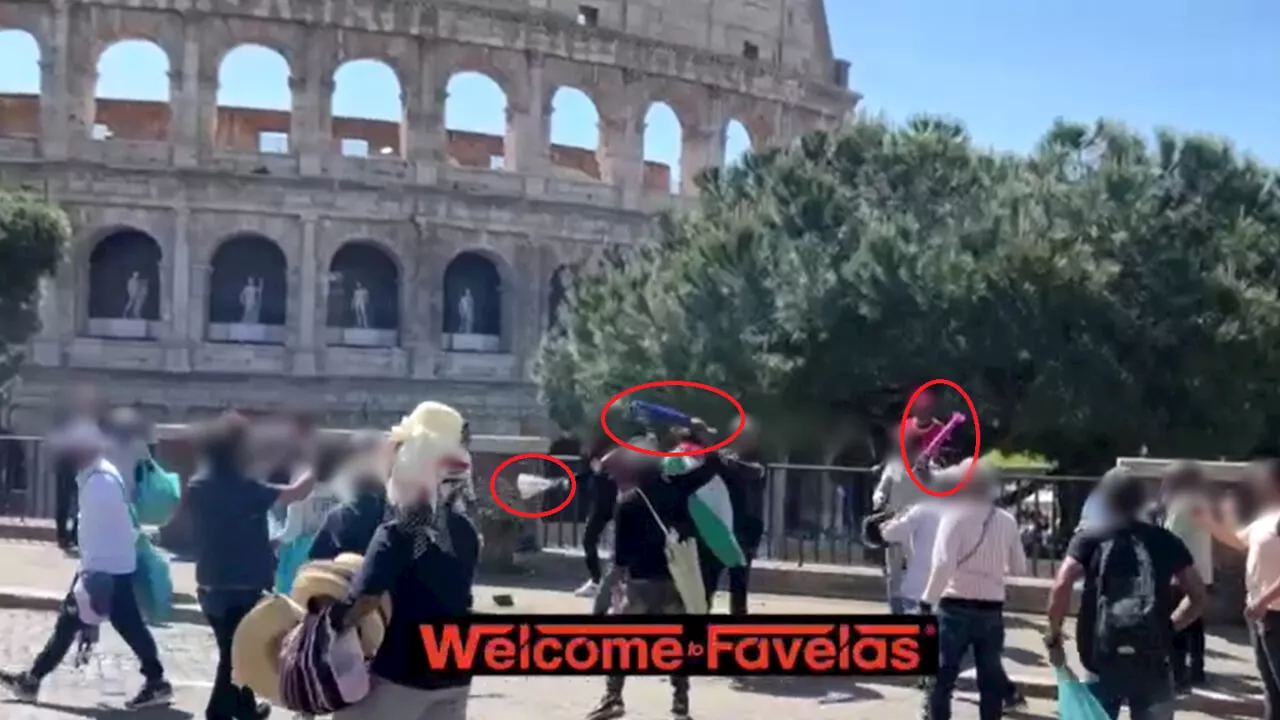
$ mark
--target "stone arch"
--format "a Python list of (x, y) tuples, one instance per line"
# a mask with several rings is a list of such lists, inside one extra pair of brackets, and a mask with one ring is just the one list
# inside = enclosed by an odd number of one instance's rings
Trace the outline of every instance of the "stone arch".
[[(480, 251), (464, 251), (455, 256), (447, 265), (444, 275), (443, 329), (447, 336), (485, 336), (493, 338), (502, 338), (503, 329), (503, 278), (497, 263)], [(485, 349), (489, 348), (459, 346), (455, 343), (453, 349)], [(470, 315), (470, 328), (466, 321)]]
[[(210, 266), (208, 320), (211, 325), (247, 325), (284, 326), (286, 321), (289, 289), (287, 260), (284, 253), (275, 241), (257, 233), (242, 233), (230, 237), (222, 241), (212, 255)], [(256, 313), (252, 303), (255, 292), (258, 298)]]
[(551, 110), (549, 126), (549, 140), (552, 165), (558, 168), (581, 174), (589, 178), (600, 179), (602, 175), (598, 154), (601, 144), (601, 116), (599, 108), (592, 96), (582, 89), (569, 85), (561, 85), (555, 88), (551, 96)]
[(509, 99), (501, 83), (487, 73), (471, 70), (463, 70), (453, 74), (447, 82), (444, 109), (444, 120), (447, 138), (446, 152), (450, 159), (462, 166), (500, 170), (509, 166), (506, 137), (509, 131)]
[(104, 140), (112, 138), (148, 141), (167, 140), (170, 116), (170, 85), (171, 63), (168, 53), (157, 42), (147, 39), (121, 38), (104, 47), (98, 56), (96, 66), (97, 76), (94, 93), (94, 122), (89, 128), (91, 140)]
[(736, 119), (730, 119), (725, 125), (723, 154), (725, 166), (730, 166), (740, 161), (743, 156), (754, 151), (756, 142), (745, 124)]
[(683, 165), (684, 127), (678, 115), (671, 106), (661, 101), (655, 101), (649, 105), (644, 117), (643, 147), (644, 171), (644, 190), (654, 192), (679, 194), (682, 187)]
[[(326, 278), (326, 325), (332, 328), (353, 328), (398, 331), (400, 327), (400, 270), (394, 257), (380, 245), (370, 241), (357, 240), (344, 243), (334, 254), (330, 262)], [(364, 303), (365, 324), (361, 323), (356, 308), (357, 294), (362, 290), (367, 294)]]
[[(404, 152), (404, 94), (401, 79), (393, 67), (381, 59), (365, 58), (354, 58), (340, 64), (334, 72), (331, 102), (333, 140), (341, 156), (403, 157)], [(383, 107), (389, 108), (386, 112), (377, 111)]]
[(4, 111), (0, 111), (0, 136), (19, 137), (37, 137), (40, 133), (40, 110), (42, 90), (42, 48), (35, 33), (25, 28), (15, 28), (0, 24), (0, 57), (5, 58), (6, 72), (0, 80), (0, 93), (17, 96), (5, 101)]
[(286, 154), (292, 151), (296, 140), (290, 136), (293, 95), (290, 64), (283, 52), (264, 45), (247, 42), (231, 47), (217, 62), (216, 120), (214, 141), (216, 146), (238, 150), (274, 154)]
[[(122, 227), (104, 233), (94, 245), (88, 257), (86, 316), (92, 325), (94, 320), (126, 320), (159, 321), (161, 316), (161, 273), (162, 251), (159, 242), (148, 233), (131, 227)], [(119, 333), (106, 332), (112, 336)]]

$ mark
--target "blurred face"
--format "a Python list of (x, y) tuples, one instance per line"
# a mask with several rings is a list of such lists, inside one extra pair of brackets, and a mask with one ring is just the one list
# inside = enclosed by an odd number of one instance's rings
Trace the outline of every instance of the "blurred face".
[(99, 396), (95, 388), (89, 385), (80, 385), (73, 392), (71, 400), (71, 408), (74, 413), (78, 415), (96, 415), (100, 407)]
[(1280, 505), (1280, 477), (1269, 463), (1259, 463), (1254, 465), (1250, 475), (1250, 487), (1260, 506), (1269, 507)]
[(757, 424), (750, 417), (745, 420), (738, 423), (741, 427), (741, 432), (734, 442), (734, 446), (739, 452), (748, 453), (752, 453), (758, 450), (759, 446), (759, 434)]
[(932, 393), (926, 391), (920, 394), (913, 407), (913, 416), (923, 419), (931, 419), (935, 410), (936, 405), (935, 398)]

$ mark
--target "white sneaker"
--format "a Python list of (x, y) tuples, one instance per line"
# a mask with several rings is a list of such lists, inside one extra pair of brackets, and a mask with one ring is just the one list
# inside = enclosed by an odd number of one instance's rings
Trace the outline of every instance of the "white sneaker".
[(585, 598), (593, 598), (597, 596), (600, 590), (600, 586), (598, 582), (591, 580), (589, 580), (574, 592), (575, 596)]

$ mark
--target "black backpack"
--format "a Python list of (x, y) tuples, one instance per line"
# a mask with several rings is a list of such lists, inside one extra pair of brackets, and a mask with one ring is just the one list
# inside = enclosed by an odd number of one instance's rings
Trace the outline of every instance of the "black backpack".
[(1102, 542), (1099, 548), (1096, 585), (1097, 594), (1092, 656), (1096, 664), (1131, 663), (1146, 665), (1149, 661), (1164, 662), (1168, 652), (1169, 618), (1159, 602), (1156, 570), (1150, 550), (1137, 532), (1121, 532)]

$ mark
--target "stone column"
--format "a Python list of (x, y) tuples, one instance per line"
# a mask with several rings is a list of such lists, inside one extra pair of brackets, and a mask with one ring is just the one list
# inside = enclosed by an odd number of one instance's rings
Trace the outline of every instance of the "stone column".
[(700, 173), (709, 168), (722, 167), (725, 161), (726, 123), (688, 127), (683, 132), (681, 160), (681, 195), (692, 196), (697, 194), (695, 179)]
[(504, 141), (504, 161), (506, 169), (529, 175), (545, 175), (550, 164), (550, 120), (552, 111), (551, 100), (547, 95), (542, 57), (535, 55), (528, 60), (526, 94), (522, 94), (513, 88), (512, 96), (508, 98), (507, 129)]
[(599, 125), (600, 129), (600, 141), (598, 155), (603, 180), (619, 188), (622, 194), (623, 208), (638, 209), (643, 192), (644, 174), (643, 145), (644, 123), (643, 118), (637, 117), (629, 105), (612, 111), (610, 115), (601, 113)]
[(416, 82), (411, 81), (401, 96), (404, 118), (402, 125), (402, 151), (404, 158), (412, 164), (417, 182), (421, 184), (433, 184), (438, 168), (446, 156), (447, 133), (443, 121), (443, 112), (446, 90), (441, 84), (438, 66), (429, 50), (425, 49), (420, 53), (419, 72)]
[[(172, 161), (178, 167), (193, 167), (198, 166), (202, 145), (208, 145), (214, 125), (212, 121), (206, 125), (207, 132), (201, 133), (202, 121), (205, 115), (202, 104), (208, 102), (216, 113), (216, 99), (217, 77), (213, 77), (213, 90), (208, 98), (203, 97), (205, 84), (200, 65), (200, 41), (198, 24), (194, 22), (186, 24), (181, 65), (175, 70), (169, 70), (170, 84), (171, 114), (167, 138), (172, 148)], [(216, 114), (208, 118), (216, 122)]]
[[(289, 83), (292, 96), (291, 117), (289, 136), (289, 150), (299, 159), (299, 172), (304, 175), (319, 175), (323, 174), (324, 151), (326, 136), (321, 134), (319, 120), (323, 92), (314, 70), (308, 70), (308, 75), (291, 77)], [(330, 98), (323, 101), (326, 111), (330, 103)], [(331, 121), (325, 124), (331, 127)]]
[(169, 344), (165, 351), (165, 368), (171, 372), (191, 372), (191, 302), (192, 294), (190, 245), (188, 231), (190, 212), (184, 205), (176, 209), (174, 221), (174, 238), (169, 293), (171, 299), (169, 303), (170, 311), (167, 319), (170, 325), (168, 334)]
[(300, 287), (297, 299), (300, 304), (298, 316), (298, 344), (293, 350), (293, 371), (294, 375), (311, 376), (316, 374), (317, 355), (316, 350), (317, 322), (317, 308), (321, 302), (318, 289), (316, 240), (317, 217), (308, 215), (301, 218), (302, 230), (302, 246), (300, 256)]
[(42, 156), (49, 159), (66, 159), (69, 155), (70, 116), (69, 111), (71, 99), (69, 44), (71, 19), (68, 0), (55, 0), (52, 4), (52, 15), (49, 33), (41, 50), (40, 146)]

